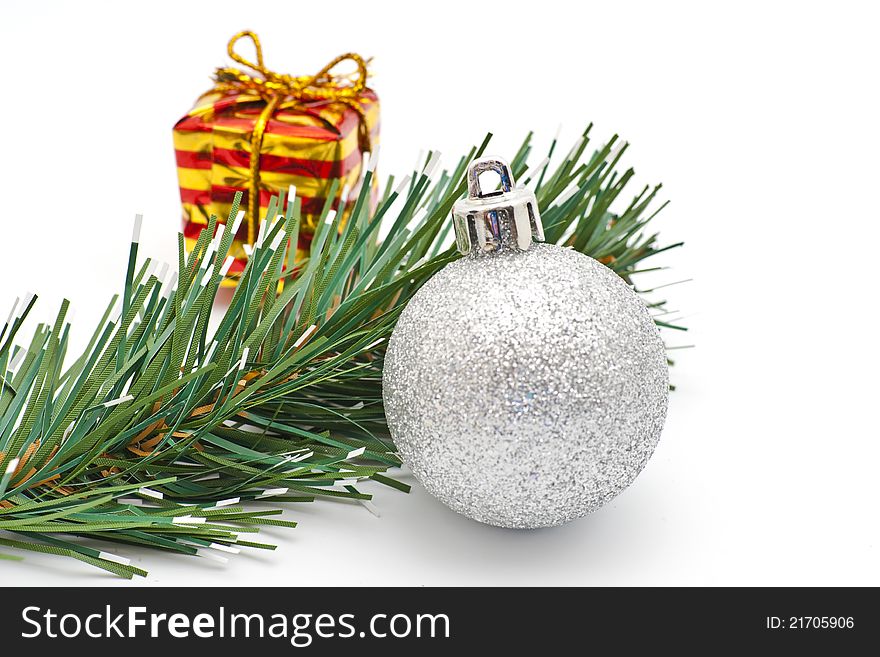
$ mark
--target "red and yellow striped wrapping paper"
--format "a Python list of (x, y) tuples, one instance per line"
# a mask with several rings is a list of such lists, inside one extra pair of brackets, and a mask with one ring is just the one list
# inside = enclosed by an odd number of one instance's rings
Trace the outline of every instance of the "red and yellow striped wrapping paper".
[[(299, 249), (307, 248), (318, 216), (324, 206), (333, 180), (340, 179), (335, 207), (344, 188), (354, 188), (361, 176), (363, 154), (359, 138), (360, 121), (364, 121), (371, 147), (375, 152), (379, 136), (379, 101), (373, 90), (364, 89), (359, 96), (363, 117), (346, 104), (323, 100), (282, 102), (267, 121), (259, 152), (259, 180), (261, 219), (272, 197), (294, 185), (303, 205)], [(190, 249), (212, 213), (225, 223), (236, 191), (243, 193), (242, 208), (246, 208), (252, 184), (250, 170), (253, 130), (260, 114), (266, 107), (266, 101), (261, 96), (234, 92), (210, 92), (202, 97), (188, 114), (178, 121), (173, 132), (183, 215), (184, 235)], [(233, 282), (247, 263), (243, 246), (248, 241), (248, 223), (253, 218), (247, 217), (240, 227), (230, 253), (236, 258), (228, 274)]]

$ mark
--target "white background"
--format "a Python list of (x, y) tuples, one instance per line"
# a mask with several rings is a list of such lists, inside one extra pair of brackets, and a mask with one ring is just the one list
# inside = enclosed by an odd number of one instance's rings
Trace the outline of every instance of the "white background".
[[(661, 262), (674, 267), (665, 280), (696, 279), (667, 291), (692, 331), (669, 340), (697, 347), (677, 352), (669, 419), (656, 454), (636, 483), (607, 508), (561, 528), (529, 532), (498, 530), (458, 517), (416, 487), (410, 496), (375, 485), (379, 519), (357, 505), (327, 502), (296, 506), (285, 515), (300, 522), (298, 529), (265, 532), (280, 545), (275, 553), (244, 553), (224, 567), (211, 561), (118, 549), (151, 574), (134, 584), (252, 585), (357, 584), (449, 585), (880, 584), (880, 514), (878, 510), (876, 259), (878, 240), (878, 15), (872, 3), (737, 2), (724, 9), (712, 3), (575, 2), (222, 2), (5, 3), (0, 11), (3, 74), (0, 80), (0, 189), (3, 217), (0, 303), (4, 308), (27, 289), (41, 294), (34, 317), (49, 320), (65, 295), (76, 309), (75, 340), (84, 341), (112, 293), (120, 290), (134, 212), (146, 213), (141, 251), (173, 262), (180, 216), (170, 128), (208, 84), (213, 68), (227, 63), (226, 42), (235, 31), (250, 27), (262, 37), (268, 67), (299, 74), (315, 71), (335, 55), (350, 50), (374, 56), (374, 87), (382, 97), (382, 173), (409, 171), (421, 147), (440, 149), (448, 165), (490, 129), (497, 135), (493, 152), (508, 156), (530, 128), (543, 149), (560, 125), (568, 143), (592, 120), (597, 144), (617, 131), (633, 145), (626, 160), (637, 169), (636, 187), (661, 180), (671, 204), (655, 222), (666, 241), (687, 241)], [(28, 555), (25, 563), (0, 562), (0, 584), (130, 584), (73, 561)]]

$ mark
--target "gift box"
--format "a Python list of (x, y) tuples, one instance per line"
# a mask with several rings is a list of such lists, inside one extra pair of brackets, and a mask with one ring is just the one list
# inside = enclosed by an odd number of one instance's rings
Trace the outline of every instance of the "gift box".
[[(217, 68), (214, 87), (199, 98), (192, 109), (176, 123), (173, 133), (183, 214), (183, 230), (189, 249), (212, 214), (225, 223), (236, 192), (243, 192), (242, 208), (247, 211), (230, 253), (235, 257), (226, 282), (233, 284), (247, 262), (245, 245), (254, 243), (271, 198), (293, 186), (302, 203), (299, 249), (308, 248), (316, 221), (328, 199), (334, 179), (339, 179), (336, 197), (330, 200), (335, 209), (344, 190), (356, 190), (363, 173), (364, 154), (377, 149), (379, 132), (379, 105), (377, 95), (365, 85), (368, 73), (366, 60), (352, 53), (339, 56), (313, 76), (292, 76), (273, 72), (264, 66), (261, 44), (256, 35), (247, 31), (235, 35), (227, 45), (230, 57), (250, 70)], [(235, 52), (235, 44), (244, 37), (251, 40), (256, 50), (256, 62), (248, 61)], [(356, 65), (354, 73), (340, 74), (333, 72), (346, 63)]]

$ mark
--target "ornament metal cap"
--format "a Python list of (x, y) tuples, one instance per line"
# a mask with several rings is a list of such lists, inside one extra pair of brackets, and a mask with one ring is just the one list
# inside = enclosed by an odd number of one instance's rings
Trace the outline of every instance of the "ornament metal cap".
[[(517, 188), (509, 166), (505, 160), (497, 157), (485, 157), (472, 161), (467, 172), (468, 196), (456, 202), (453, 207), (453, 219), (458, 250), (463, 254), (481, 255), (507, 251), (527, 251), (534, 241), (544, 241), (544, 233), (535, 193), (521, 186)], [(500, 176), (501, 189), (485, 193), (480, 186), (480, 174), (492, 170)]]

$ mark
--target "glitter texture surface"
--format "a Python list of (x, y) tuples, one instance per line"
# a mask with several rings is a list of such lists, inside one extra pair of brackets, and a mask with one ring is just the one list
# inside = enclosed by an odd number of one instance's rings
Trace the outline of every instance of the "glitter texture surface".
[(559, 525), (591, 512), (612, 499), (635, 479), (654, 451), (664, 423), (668, 400), (668, 372), (663, 342), (643, 302), (618, 275), (586, 255), (554, 245), (536, 244), (526, 251), (466, 257), (448, 265), (421, 288), (402, 313), (390, 341), (384, 365), (383, 392), (387, 421), (401, 456), (427, 490), (453, 510), (479, 521), (503, 527), (530, 528)]

